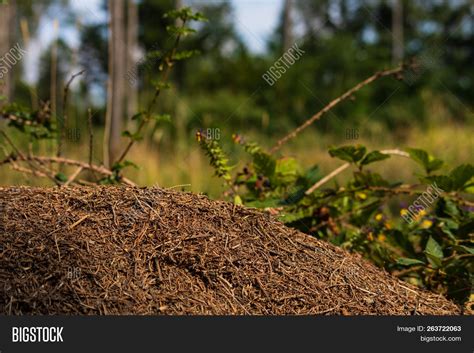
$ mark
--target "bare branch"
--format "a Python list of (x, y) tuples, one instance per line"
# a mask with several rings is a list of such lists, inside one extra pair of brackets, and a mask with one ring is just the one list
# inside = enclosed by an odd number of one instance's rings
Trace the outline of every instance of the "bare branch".
[(301, 125), (290, 133), (281, 139), (274, 145), (270, 151), (270, 153), (274, 153), (278, 150), (287, 142), (291, 139), (296, 137), (301, 131), (305, 129), (317, 120), (321, 119), (321, 116), (329, 111), (341, 102), (352, 96), (356, 92), (365, 86), (380, 78), (388, 76), (395, 76), (400, 75), (405, 68), (403, 65), (396, 68), (388, 70), (380, 71), (374, 74), (347, 91), (344, 94), (333, 100), (317, 113), (307, 120)]
[[(313, 192), (321, 186), (345, 170), (350, 166), (350, 163), (345, 163), (321, 179), (308, 189), (305, 193), (307, 195), (311, 194)], [(406, 152), (401, 150), (395, 149), (391, 149), (389, 150), (381, 150), (380, 153), (384, 154), (395, 155), (404, 157), (409, 158), (409, 154)]]
[[(46, 168), (43, 169), (36, 165), (31, 159), (33, 157), (27, 157), (19, 150), (8, 136), (3, 130), (0, 130), (0, 135), (1, 133), (7, 142), (12, 148), (18, 156), (17, 159), (19, 158), (26, 161), (29, 165), (31, 169), (32, 170), (47, 175), (56, 185), (60, 185), (60, 182), (56, 179), (51, 171)], [(6, 157), (8, 158), (3, 161), (2, 160), (2, 164), (7, 163), (13, 161), (13, 157)]]
[(61, 157), (62, 151), (63, 140), (65, 139), (65, 133), (67, 125), (67, 107), (68, 95), (70, 86), (76, 77), (77, 77), (83, 74), (86, 70), (85, 69), (73, 75), (72, 75), (68, 82), (66, 84), (64, 88), (63, 95), (63, 112), (62, 110), (63, 117), (62, 126), (58, 125), (59, 137), (58, 142), (57, 153), (57, 157)]

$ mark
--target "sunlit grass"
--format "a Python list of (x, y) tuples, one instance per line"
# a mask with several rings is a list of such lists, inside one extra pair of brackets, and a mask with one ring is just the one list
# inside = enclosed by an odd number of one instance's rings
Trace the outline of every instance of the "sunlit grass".
[[(330, 157), (327, 151), (330, 145), (363, 144), (369, 149), (386, 149), (410, 147), (422, 148), (445, 161), (448, 169), (459, 164), (472, 162), (472, 154), (474, 143), (468, 125), (442, 124), (425, 129), (417, 127), (408, 131), (402, 143), (388, 131), (377, 129), (368, 133), (361, 132), (358, 140), (347, 140), (342, 136), (309, 130), (303, 133), (283, 148), (281, 154), (295, 157), (306, 168), (318, 164), (323, 174), (327, 174), (344, 162)], [(156, 147), (144, 142), (135, 145), (127, 158), (139, 166), (138, 170), (129, 167), (125, 174), (139, 185), (169, 187), (196, 192), (203, 192), (217, 198), (224, 189), (220, 180), (213, 175), (213, 170), (191, 134), (185, 145), (180, 147)], [(374, 165), (373, 169), (392, 181), (417, 182), (414, 174), (420, 172), (419, 167), (413, 162), (404, 158), (392, 156), (389, 160)], [(1, 166), (0, 171), (2, 185), (50, 185), (49, 181), (32, 178), (10, 170), (5, 166)], [(84, 135), (80, 143), (69, 143), (66, 152), (68, 157), (87, 161), (87, 137)], [(243, 168), (248, 156), (237, 146), (231, 146), (234, 152), (230, 154), (231, 162), (237, 170)], [(100, 164), (102, 159), (101, 143), (102, 139), (101, 131), (95, 131), (94, 163)], [(262, 137), (256, 132), (249, 132), (245, 137), (250, 140), (257, 141), (268, 148), (278, 138), (272, 139)], [(41, 144), (37, 153), (52, 151), (54, 147)], [(349, 176), (351, 171), (346, 171), (335, 180), (343, 183)], [(230, 136), (223, 135), (221, 140), (229, 142)]]

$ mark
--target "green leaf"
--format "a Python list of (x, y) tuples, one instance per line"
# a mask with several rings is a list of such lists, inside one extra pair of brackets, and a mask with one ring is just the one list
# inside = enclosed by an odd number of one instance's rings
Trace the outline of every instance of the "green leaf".
[(464, 245), (455, 245), (454, 248), (459, 251), (469, 254), (474, 255), (474, 249), (473, 247), (469, 247)]
[(253, 160), (257, 173), (262, 174), (268, 177), (272, 177), (274, 175), (276, 166), (276, 161), (273, 157), (268, 154), (263, 152), (258, 152), (260, 153), (255, 153), (253, 156)]
[(378, 151), (373, 151), (364, 156), (366, 157), (364, 157), (359, 163), (361, 165), (367, 165), (374, 162), (379, 161), (386, 159), (390, 157), (388, 154), (384, 154)]
[(406, 150), (409, 154), (411, 159), (418, 163), (424, 168), (426, 168), (429, 162), (429, 157), (427, 152), (423, 150), (419, 149), (411, 148), (407, 148)]
[(474, 177), (474, 167), (470, 164), (462, 164), (457, 167), (450, 172), (450, 176), (453, 184), (453, 190), (462, 190), (464, 186), (470, 179)]
[(424, 251), (427, 258), (430, 263), (434, 268), (439, 268), (440, 266), (441, 268), (443, 256), (444, 257), (442, 249), (439, 243), (430, 236), (427, 243)]
[(292, 183), (296, 181), (300, 173), (300, 167), (296, 159), (288, 157), (284, 157), (286, 158), (281, 158), (276, 161), (275, 172), (275, 176), (278, 182), (284, 184)]
[(156, 114), (151, 116), (151, 119), (158, 123), (163, 123), (163, 122), (167, 123), (171, 122), (171, 116), (168, 114)]
[(443, 164), (443, 161), (432, 156), (431, 156), (425, 151), (421, 149), (407, 148), (406, 150), (409, 154), (412, 159), (423, 167), (426, 173), (428, 174), (432, 172), (441, 168)]
[(237, 205), (243, 205), (243, 203), (241, 197), (239, 195), (235, 195), (234, 198), (234, 204)]
[(354, 146), (343, 146), (338, 148), (334, 148), (334, 147), (329, 149), (329, 153), (331, 157), (335, 157), (345, 161), (355, 163), (362, 159), (366, 152), (366, 147), (359, 145)]
[(307, 170), (304, 176), (305, 179), (308, 187), (312, 185), (318, 181), (322, 178), (319, 168), (317, 165), (315, 165), (313, 166)]
[(180, 18), (182, 20), (191, 20), (205, 22), (207, 21), (207, 19), (202, 13), (198, 12), (194, 13), (190, 7), (185, 7), (175, 10), (168, 11), (163, 17), (166, 18), (176, 19)]
[(151, 82), (155, 89), (156, 90), (168, 89), (171, 88), (171, 84), (167, 82), (164, 82), (156, 80), (152, 80)]
[(356, 171), (352, 174), (354, 174), (355, 184), (355, 186), (388, 186), (389, 182), (384, 179), (383, 178), (380, 174), (373, 172), (368, 171), (362, 172)]
[(55, 175), (55, 179), (57, 179), (59, 181), (63, 182), (67, 182), (68, 178), (67, 177), (64, 173), (60, 172), (59, 172)]
[(423, 177), (419, 179), (423, 182), (427, 181), (430, 183), (436, 183), (437, 186), (441, 189), (446, 192), (452, 191), (453, 189), (453, 180), (451, 177), (444, 175), (430, 175), (432, 176)]
[(139, 167), (134, 163), (128, 160), (124, 160), (123, 162), (115, 162), (111, 169), (112, 171), (117, 172), (125, 168), (130, 166), (136, 169), (139, 169)]
[(200, 53), (198, 50), (184, 50), (186, 51), (181, 51), (174, 54), (172, 58), (172, 60), (178, 61), (187, 59), (191, 57)]
[(127, 130), (122, 132), (122, 136), (127, 137), (134, 141), (138, 141), (142, 139), (144, 137), (137, 132), (135, 133), (131, 133), (131, 132)]
[(428, 164), (427, 171), (429, 173), (430, 173), (441, 168), (442, 167), (444, 163), (442, 160), (435, 158), (431, 159), (430, 159)]
[(407, 258), (400, 258), (398, 259), (397, 260), (397, 264), (404, 266), (421, 265), (419, 264), (423, 265), (425, 264), (423, 261), (415, 259)]
[(180, 36), (184, 37), (197, 32), (196, 30), (188, 27), (181, 27), (171, 26), (167, 26), (166, 29), (169, 34), (173, 36)]

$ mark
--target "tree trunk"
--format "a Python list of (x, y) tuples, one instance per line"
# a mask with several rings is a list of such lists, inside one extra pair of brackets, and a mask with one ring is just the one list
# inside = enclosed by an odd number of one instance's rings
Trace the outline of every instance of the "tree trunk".
[[(13, 22), (12, 13), (13, 4), (0, 4), (0, 59), (9, 51), (11, 47), (10, 38), (10, 33), (11, 23)], [(9, 101), (11, 97), (12, 68), (8, 68), (7, 65), (0, 61), (0, 95), (6, 100), (0, 99), (0, 108), (4, 103), (5, 101)]]
[(397, 64), (403, 60), (404, 52), (403, 14), (403, 7), (402, 0), (392, 0), (392, 36), (393, 34), (392, 43), (392, 63)]
[(126, 59), (125, 46), (124, 13), (124, 0), (109, 0), (110, 31), (109, 44), (109, 74), (107, 92), (106, 130), (104, 137), (104, 164), (110, 168), (118, 158), (120, 151), (120, 143), (124, 113), (125, 83), (125, 78), (126, 74), (125, 69)]
[(138, 69), (137, 64), (138, 42), (138, 27), (139, 23), (138, 14), (138, 7), (135, 0), (128, 0), (128, 11), (127, 34), (127, 77), (133, 77), (137, 79), (127, 81), (127, 115), (129, 120), (138, 110)]
[(284, 4), (283, 17), (283, 30), (282, 41), (283, 52), (285, 52), (293, 45), (292, 22), (291, 16), (292, 0), (285, 0)]

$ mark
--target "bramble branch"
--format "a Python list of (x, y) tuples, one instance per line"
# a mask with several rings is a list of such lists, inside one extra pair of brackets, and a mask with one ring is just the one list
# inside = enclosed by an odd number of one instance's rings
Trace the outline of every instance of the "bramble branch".
[(326, 113), (336, 106), (336, 105), (350, 97), (356, 92), (376, 80), (383, 77), (390, 76), (399, 76), (405, 69), (405, 65), (400, 65), (399, 67), (392, 69), (388, 70), (380, 71), (374, 74), (347, 91), (342, 95), (333, 100), (317, 113), (307, 120), (305, 122), (290, 133), (281, 139), (271, 148), (270, 153), (272, 154), (279, 150), (283, 145), (291, 139), (296, 137), (299, 133), (308, 127), (317, 120), (318, 120)]

